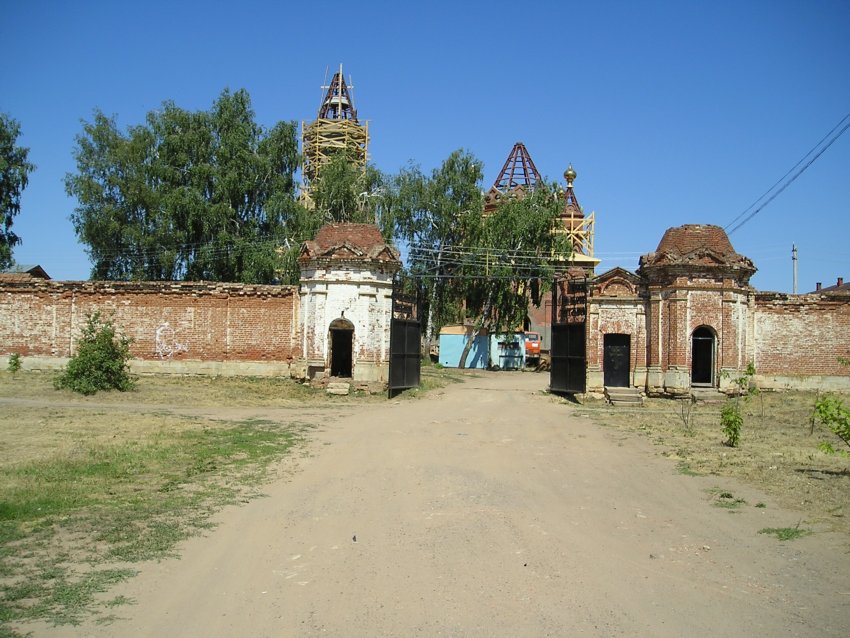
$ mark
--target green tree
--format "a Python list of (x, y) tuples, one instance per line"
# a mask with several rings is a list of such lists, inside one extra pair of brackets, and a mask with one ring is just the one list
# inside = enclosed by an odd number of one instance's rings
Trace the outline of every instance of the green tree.
[(462, 273), (466, 282), (467, 312), (475, 319), (472, 332), (462, 352), (459, 367), (464, 368), (475, 337), (482, 328), (492, 333), (510, 332), (523, 326), (531, 303), (539, 303), (539, 293), (546, 289), (556, 269), (563, 267), (564, 261), (571, 253), (571, 247), (564, 233), (555, 232), (562, 203), (556, 185), (544, 184), (539, 185), (530, 193), (504, 198), (493, 214), (482, 219), (476, 245), (468, 250)]
[(483, 163), (465, 150), (456, 150), (429, 176), (424, 175), (418, 166), (413, 165), (401, 171), (394, 177), (385, 208), (392, 219), (398, 237), (408, 244), (411, 273), (420, 279), (425, 288), (427, 303), (426, 340), (429, 344), (445, 322), (459, 319), (465, 291), (462, 280), (451, 278), (460, 273), (462, 265), (459, 256), (474, 242), (481, 220), (483, 205), (481, 186)]
[(14, 219), (20, 212), (20, 197), (28, 182), (28, 176), (36, 167), (26, 160), (30, 149), (16, 145), (21, 130), (18, 122), (5, 114), (0, 113), (0, 269), (8, 268), (13, 263), (12, 254), (14, 246), (21, 243), (21, 239), (11, 230)]
[(298, 162), (295, 122), (282, 122), (267, 130), (255, 122), (248, 92), (224, 90), (208, 111), (189, 112), (167, 101), (157, 110), (148, 113), (144, 124), (129, 127), (125, 134), (119, 131), (115, 120), (96, 110), (93, 121), (83, 123), (83, 132), (76, 139), (75, 157), (78, 171), (65, 177), (66, 191), (79, 202), (71, 218), (78, 236), (88, 247), (94, 278), (113, 280), (207, 280), (269, 283), (278, 277), (283, 260), (279, 247), (301, 242), (303, 216), (296, 201), (294, 175)]
[(72, 357), (63, 373), (57, 378), (55, 384), (57, 388), (65, 388), (88, 396), (102, 390), (106, 391), (115, 389), (121, 391), (131, 390), (134, 385), (129, 375), (128, 362), (131, 357), (129, 350), (131, 340), (118, 334), (111, 320), (101, 318), (100, 311), (88, 315), (79, 343), (77, 354)]
[(316, 211), (323, 222), (338, 223), (369, 223), (381, 225), (386, 237), (393, 231), (391, 225), (382, 222), (381, 211), (385, 189), (385, 178), (377, 168), (370, 164), (359, 166), (343, 152), (334, 155), (320, 170), (312, 191)]

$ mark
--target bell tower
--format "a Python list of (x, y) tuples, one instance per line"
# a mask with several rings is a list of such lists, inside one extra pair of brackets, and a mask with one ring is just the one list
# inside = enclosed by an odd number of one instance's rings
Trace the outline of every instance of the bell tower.
[(309, 123), (302, 122), (302, 148), (303, 156), (302, 177), (303, 181), (302, 198), (306, 205), (312, 209), (313, 185), (321, 171), (322, 166), (338, 153), (345, 153), (352, 162), (361, 167), (365, 167), (368, 157), (368, 123), (359, 121), (352, 97), (353, 86), (345, 81), (342, 64), (335, 73), (329, 85), (321, 87), (327, 90), (319, 108), (317, 119)]

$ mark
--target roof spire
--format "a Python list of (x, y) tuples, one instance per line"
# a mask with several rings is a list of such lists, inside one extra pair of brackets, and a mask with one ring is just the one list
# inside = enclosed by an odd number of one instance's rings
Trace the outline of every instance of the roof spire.
[(584, 218), (584, 214), (575, 194), (573, 188), (573, 183), (577, 176), (577, 174), (570, 163), (568, 168), (564, 173), (567, 185), (566, 191), (564, 192), (565, 206), (562, 215), (565, 218), (580, 219)]
[(329, 86), (321, 88), (326, 88), (327, 92), (319, 110), (318, 119), (346, 120), (351, 120), (357, 122), (357, 113), (353, 103), (350, 91), (354, 87), (345, 83), (342, 64), (340, 64), (338, 72), (334, 74)]
[(503, 196), (513, 193), (533, 190), (542, 179), (523, 142), (517, 142), (513, 147), (499, 175), (485, 197), (484, 215), (491, 214), (496, 208), (499, 201)]
[(519, 186), (529, 189), (533, 188), (542, 179), (523, 142), (517, 142), (511, 151), (498, 177), (494, 183), (494, 188), (503, 193), (508, 192)]

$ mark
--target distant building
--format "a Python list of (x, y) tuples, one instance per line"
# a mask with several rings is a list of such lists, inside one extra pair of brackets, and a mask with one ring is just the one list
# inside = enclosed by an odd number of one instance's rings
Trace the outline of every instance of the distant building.
[(813, 293), (828, 292), (850, 291), (850, 282), (845, 283), (843, 277), (838, 277), (835, 285), (827, 287), (822, 287), (822, 283), (818, 282), (816, 285), (816, 289)]
[(9, 268), (0, 271), (0, 281), (26, 281), (32, 279), (37, 279), (50, 280), (50, 277), (40, 265), (30, 265), (16, 264)]

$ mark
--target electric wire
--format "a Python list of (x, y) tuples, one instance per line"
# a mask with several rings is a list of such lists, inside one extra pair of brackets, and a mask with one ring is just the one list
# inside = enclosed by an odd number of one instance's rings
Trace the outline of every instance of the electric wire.
[[(761, 196), (746, 209), (724, 227), (728, 235), (732, 234), (754, 217), (788, 187), (842, 135), (850, 126), (850, 121), (846, 124), (810, 159), (804, 165), (803, 162), (831, 136), (846, 120), (850, 119), (850, 113), (847, 113), (832, 130), (828, 133), (788, 171)], [(747, 213), (770, 193), (790, 174), (802, 164), (803, 164), (779, 189), (774, 192), (750, 214), (744, 217)], [(743, 217), (745, 218), (738, 222)]]

